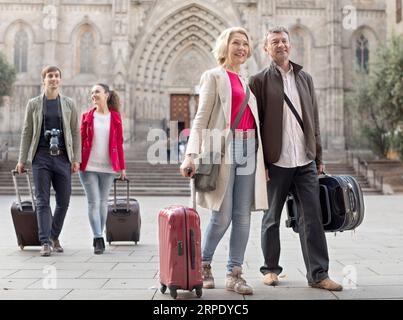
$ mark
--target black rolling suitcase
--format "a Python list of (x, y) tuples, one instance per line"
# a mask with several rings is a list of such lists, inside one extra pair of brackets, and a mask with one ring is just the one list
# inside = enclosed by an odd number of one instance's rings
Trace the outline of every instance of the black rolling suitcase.
[[(364, 204), (362, 191), (356, 179), (350, 176), (343, 175), (337, 176), (324, 175), (319, 177), (320, 193), (320, 200), (324, 230), (327, 232), (332, 232), (352, 230), (356, 228), (362, 223), (364, 216)], [(286, 203), (287, 216), (286, 227), (292, 227), (294, 231), (298, 233), (298, 216), (297, 201), (291, 193), (287, 198)]]
[(110, 245), (114, 241), (134, 241), (136, 245), (140, 238), (141, 220), (139, 204), (137, 200), (128, 196), (130, 192), (128, 179), (125, 180), (127, 184), (127, 198), (117, 198), (116, 183), (119, 179), (114, 179), (114, 199), (108, 202), (108, 211), (106, 223), (106, 238)]
[(12, 175), (17, 198), (17, 201), (14, 201), (11, 207), (11, 213), (19, 247), (23, 250), (25, 246), (40, 246), (38, 234), (38, 226), (36, 212), (34, 194), (33, 196), (32, 186), (28, 170), (23, 173), (26, 175), (31, 200), (21, 201), (17, 179), (18, 172), (16, 170), (12, 170)]

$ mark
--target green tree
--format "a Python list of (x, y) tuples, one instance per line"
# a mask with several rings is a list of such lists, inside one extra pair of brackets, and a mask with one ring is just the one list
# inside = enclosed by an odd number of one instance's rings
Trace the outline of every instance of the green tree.
[(3, 97), (11, 94), (12, 87), (16, 79), (16, 72), (13, 66), (8, 63), (5, 56), (1, 53), (0, 54), (0, 107), (3, 101)]
[(402, 143), (401, 128), (403, 121), (403, 35), (393, 35), (386, 45), (378, 50), (375, 60), (371, 67), (369, 75), (359, 75), (356, 82), (354, 90), (353, 97), (350, 102), (354, 103), (360, 121), (361, 127), (364, 133), (373, 147), (373, 151), (384, 158), (390, 150), (398, 151)]

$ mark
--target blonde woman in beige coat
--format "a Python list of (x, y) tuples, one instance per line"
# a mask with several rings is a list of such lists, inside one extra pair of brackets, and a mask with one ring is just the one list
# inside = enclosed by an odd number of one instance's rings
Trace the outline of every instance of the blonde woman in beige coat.
[(182, 176), (189, 177), (194, 175), (198, 158), (203, 152), (210, 151), (210, 138), (226, 141), (224, 154), (221, 158), (220, 166), (216, 189), (208, 192), (197, 192), (197, 205), (212, 210), (211, 218), (203, 238), (202, 248), (203, 288), (215, 288), (211, 267), (212, 259), (217, 246), (231, 223), (232, 223), (229, 247), (229, 258), (227, 266), (226, 289), (242, 294), (252, 294), (253, 290), (241, 276), (245, 252), (249, 236), (251, 211), (262, 210), (268, 207), (267, 200), (266, 179), (260, 134), (257, 106), (255, 97), (250, 93), (248, 104), (233, 134), (231, 128), (246, 96), (247, 82), (239, 73), (241, 65), (251, 56), (252, 52), (249, 35), (245, 29), (237, 27), (224, 30), (219, 37), (213, 52), (219, 66), (204, 73), (201, 78), (198, 110), (194, 120), (189, 139), (185, 158), (181, 166)]

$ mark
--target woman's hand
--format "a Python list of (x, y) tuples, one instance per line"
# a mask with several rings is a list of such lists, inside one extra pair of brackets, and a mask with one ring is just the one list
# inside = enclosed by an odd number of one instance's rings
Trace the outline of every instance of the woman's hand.
[(17, 174), (20, 174), (24, 172), (25, 172), (25, 168), (24, 164), (20, 163), (17, 163), (15, 170), (19, 173)]
[(185, 158), (180, 167), (180, 171), (183, 177), (193, 177), (195, 173), (195, 165), (193, 159), (191, 155), (186, 155)]
[(124, 180), (126, 180), (127, 175), (126, 177), (126, 172), (123, 168), (123, 170), (121, 170), (121, 173), (119, 179)]

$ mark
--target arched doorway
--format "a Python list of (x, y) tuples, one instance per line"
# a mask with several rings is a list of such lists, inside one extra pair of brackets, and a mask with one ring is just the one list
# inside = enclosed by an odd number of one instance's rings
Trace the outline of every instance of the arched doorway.
[[(223, 19), (208, 9), (193, 3), (173, 11), (153, 27), (148, 33), (148, 37), (141, 42), (135, 56), (132, 57), (132, 66), (131, 70), (132, 80), (131, 102), (135, 109), (135, 134), (137, 138), (144, 139), (150, 127), (162, 127), (170, 121), (179, 121), (184, 128), (189, 127), (194, 116), (198, 99), (197, 92), (201, 74), (208, 69), (217, 65), (211, 52), (217, 37), (227, 26)], [(152, 110), (145, 110), (146, 106), (152, 106)], [(140, 100), (142, 104), (135, 104)]]

